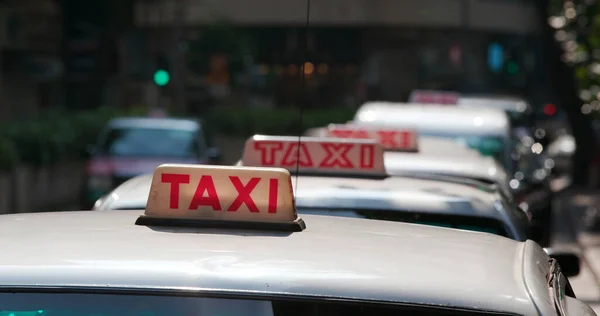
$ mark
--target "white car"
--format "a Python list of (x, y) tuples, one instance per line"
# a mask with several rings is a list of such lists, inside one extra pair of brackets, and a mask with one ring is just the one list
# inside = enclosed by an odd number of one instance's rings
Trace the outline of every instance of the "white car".
[(7, 238), (0, 238), (0, 311), (4, 315), (219, 315), (260, 316), (296, 315), (460, 315), (596, 315), (590, 307), (576, 298), (568, 281), (569, 269), (561, 266), (532, 241), (519, 242), (490, 234), (403, 223), (296, 214), (290, 174), (284, 169), (204, 166), (162, 165), (154, 172), (146, 211), (36, 213), (1, 215), (0, 229)]
[(452, 140), (436, 137), (420, 136), (415, 130), (399, 129), (390, 129), (360, 126), (349, 124), (343, 125), (331, 125), (327, 127), (327, 137), (346, 138), (375, 139), (386, 147), (385, 164), (388, 174), (396, 176), (417, 174), (422, 175), (430, 174), (464, 178), (480, 182), (484, 185), (495, 185), (507, 198), (512, 200), (512, 194), (510, 186), (510, 176), (498, 161), (490, 157), (482, 156), (476, 151)]
[(352, 124), (363, 127), (384, 128), (395, 128), (414, 129), (422, 136), (433, 136), (447, 138), (467, 145), (472, 148), (476, 149), (484, 155), (492, 156), (498, 160), (508, 172), (514, 173), (514, 162), (511, 155), (512, 151), (511, 128), (507, 114), (503, 110), (486, 108), (478, 109), (463, 108), (449, 105), (430, 105), (377, 102), (368, 102), (361, 106), (355, 115)]
[[(297, 149), (299, 138), (274, 136), (254, 136), (247, 141), (239, 166), (282, 167), (299, 174), (293, 183), (296, 194), (296, 204), (300, 213), (358, 217), (427, 224), (489, 232), (522, 241), (527, 240), (529, 220), (526, 215), (496, 190), (479, 185), (475, 182), (453, 178), (413, 175), (401, 177), (389, 177), (385, 169), (383, 148), (373, 140), (322, 138), (301, 138), (299, 154)], [(128, 209), (143, 209), (148, 198), (151, 177), (145, 176), (130, 180), (96, 203), (95, 210)], [(327, 157), (326, 145), (336, 156), (331, 158), (331, 163), (340, 165), (324, 166)], [(301, 163), (296, 171), (296, 161)], [(368, 159), (364, 159), (366, 154), (370, 155)], [(363, 148), (372, 148), (363, 152)]]

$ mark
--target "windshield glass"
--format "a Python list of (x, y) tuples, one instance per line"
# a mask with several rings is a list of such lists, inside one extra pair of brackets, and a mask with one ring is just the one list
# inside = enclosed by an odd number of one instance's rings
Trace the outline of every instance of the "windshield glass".
[(113, 156), (127, 157), (131, 156), (140, 157), (176, 157), (189, 158), (198, 156), (198, 145), (195, 139), (196, 132), (187, 130), (148, 128), (113, 128), (108, 131), (101, 146), (101, 152), (108, 155)]
[[(445, 316), (458, 315), (474, 315), (475, 312), (448, 309), (442, 310), (430, 307), (402, 306), (387, 304), (370, 304), (357, 302), (349, 303), (341, 303), (330, 301), (320, 301), (252, 300), (164, 296), (148, 296), (93, 294), (73, 294), (1, 293), (0, 298), (0, 316), (165, 316), (182, 315), (191, 316), (195, 315), (250, 316), (274, 316), (283, 315), (287, 316), (332, 315), (348, 316), (377, 315)], [(478, 312), (477, 316), (486, 314)]]
[(426, 136), (441, 137), (454, 140), (459, 143), (479, 151), (483, 155), (495, 158), (503, 167), (507, 168), (506, 156), (505, 156), (507, 145), (505, 141), (502, 137), (494, 136), (467, 135), (445, 134), (438, 134), (423, 132), (420, 135)]
[(380, 220), (418, 224), (466, 230), (490, 233), (506, 237), (510, 237), (502, 222), (494, 219), (478, 217), (455, 215), (426, 214), (417, 212), (405, 211), (373, 210), (368, 210), (364, 209), (360, 210), (328, 208), (310, 208), (298, 207), (298, 213), (303, 214), (307, 214), (322, 215)]

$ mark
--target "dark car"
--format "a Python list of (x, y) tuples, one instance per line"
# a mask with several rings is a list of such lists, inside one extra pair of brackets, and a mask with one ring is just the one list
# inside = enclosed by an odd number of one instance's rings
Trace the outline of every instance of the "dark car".
[(506, 168), (513, 173), (511, 183), (515, 203), (532, 215), (532, 239), (544, 246), (548, 246), (551, 237), (552, 201), (554, 195), (550, 183), (550, 168), (545, 164), (546, 156), (544, 142), (538, 133), (532, 132), (531, 127), (534, 120), (532, 106), (523, 98), (514, 96), (486, 95), (462, 95), (457, 104), (464, 107), (491, 107), (504, 109), (511, 119), (511, 126), (514, 145), (512, 154), (513, 162), (513, 168)]
[(548, 246), (551, 238), (552, 222), (552, 202), (554, 194), (552, 190), (550, 181), (551, 169), (546, 166), (546, 156), (544, 152), (545, 148), (541, 144), (537, 142), (528, 128), (520, 127), (513, 130), (515, 145), (513, 156), (516, 166), (516, 171), (510, 183), (516, 203), (522, 208), (532, 215), (532, 238), (544, 246)]
[(91, 208), (97, 199), (132, 177), (147, 173), (152, 173), (159, 164), (167, 163), (215, 164), (219, 162), (219, 149), (212, 146), (200, 122), (192, 119), (160, 118), (119, 118), (110, 121), (99, 137), (97, 143), (89, 148), (91, 157), (87, 165), (85, 186), (83, 190), (82, 203), (84, 208)]

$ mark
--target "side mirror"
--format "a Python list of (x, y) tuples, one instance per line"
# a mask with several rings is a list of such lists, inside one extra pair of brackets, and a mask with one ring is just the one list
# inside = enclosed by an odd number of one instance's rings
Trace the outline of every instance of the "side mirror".
[(580, 271), (580, 258), (576, 253), (568, 251), (560, 250), (549, 248), (543, 248), (549, 256), (554, 259), (558, 262), (561, 268), (562, 273), (567, 277), (572, 277), (578, 275)]
[(221, 157), (220, 149), (216, 147), (209, 147), (207, 153), (208, 157), (214, 162), (219, 161)]

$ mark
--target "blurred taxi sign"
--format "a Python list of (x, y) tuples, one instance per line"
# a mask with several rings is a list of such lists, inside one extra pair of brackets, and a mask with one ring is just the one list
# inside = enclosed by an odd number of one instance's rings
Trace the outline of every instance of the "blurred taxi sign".
[(378, 141), (386, 150), (410, 152), (418, 152), (418, 134), (416, 130), (408, 129), (390, 129), (371, 127), (367, 127), (348, 125), (340, 125), (332, 124), (328, 126), (328, 136), (335, 138), (371, 139)]
[(314, 175), (329, 174), (355, 176), (368, 176), (383, 177), (387, 176), (384, 165), (383, 154), (383, 147), (374, 140), (370, 139), (350, 139), (303, 137), (271, 136), (255, 135), (246, 141), (241, 165), (248, 166), (275, 167), (287, 168), (290, 172), (297, 172), (301, 174), (310, 174)]
[(424, 90), (415, 90), (410, 93), (409, 101), (410, 103), (433, 104), (438, 104), (455, 105), (459, 102), (460, 94), (456, 92), (446, 91)]
[(145, 212), (135, 223), (139, 225), (180, 226), (211, 228), (232, 228), (301, 231), (305, 226), (296, 213), (290, 174), (287, 170), (279, 168), (262, 168), (168, 164), (164, 164), (155, 169)]

